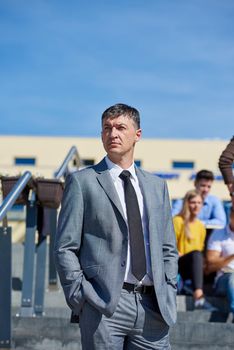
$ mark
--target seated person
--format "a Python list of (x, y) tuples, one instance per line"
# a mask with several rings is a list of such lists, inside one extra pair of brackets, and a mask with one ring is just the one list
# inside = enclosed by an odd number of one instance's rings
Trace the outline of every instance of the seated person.
[(211, 311), (218, 310), (205, 300), (203, 289), (203, 256), (202, 251), (204, 247), (206, 232), (205, 226), (197, 217), (200, 210), (203, 204), (202, 198), (200, 192), (192, 190), (187, 192), (184, 198), (182, 209), (178, 215), (173, 218), (175, 232), (176, 236), (177, 246), (179, 254), (179, 273), (184, 281), (190, 279), (192, 283), (194, 302), (194, 307), (197, 309), (205, 309)]
[(234, 179), (233, 172), (232, 168), (234, 159), (234, 135), (231, 140), (225, 149), (222, 153), (219, 159), (219, 168), (223, 176), (225, 184), (226, 184), (232, 200), (232, 205), (234, 208)]
[[(202, 197), (203, 201), (203, 205), (197, 217), (203, 222), (205, 226), (210, 225), (216, 225), (222, 227), (224, 227), (226, 223), (226, 217), (224, 209), (222, 204), (220, 200), (216, 196), (209, 194), (214, 178), (213, 172), (206, 170), (200, 170), (196, 175), (195, 182), (194, 184), (196, 189)], [(172, 210), (172, 215), (174, 216), (178, 214), (181, 210), (183, 201), (180, 199), (173, 203)]]
[(230, 214), (230, 220), (228, 225), (223, 229), (218, 230), (214, 230), (212, 234), (209, 239), (207, 249), (207, 268), (209, 272), (217, 271), (214, 288), (215, 288), (215, 294), (221, 296), (226, 296), (228, 300), (230, 309), (234, 317), (234, 207), (232, 207)]

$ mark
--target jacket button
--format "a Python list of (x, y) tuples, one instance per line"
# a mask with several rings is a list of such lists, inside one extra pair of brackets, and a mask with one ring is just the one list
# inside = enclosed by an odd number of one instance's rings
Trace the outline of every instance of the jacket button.
[(122, 261), (121, 265), (123, 268), (126, 264), (126, 262), (124, 261)]

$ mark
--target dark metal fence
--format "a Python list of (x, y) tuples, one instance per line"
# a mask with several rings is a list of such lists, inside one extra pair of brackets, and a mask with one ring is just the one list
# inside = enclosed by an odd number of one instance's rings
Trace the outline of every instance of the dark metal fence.
[[(56, 232), (57, 218), (57, 201), (56, 206), (46, 207), (49, 204), (38, 203), (38, 199), (37, 186), (31, 186), (28, 198), (26, 202), (26, 229), (24, 245), (24, 255), (22, 285), (22, 295), (19, 316), (23, 317), (44, 316), (45, 274), (46, 276), (47, 236), (50, 235), (49, 254), (49, 279), (48, 283), (51, 290), (57, 288), (57, 276), (53, 259), (53, 245)], [(11, 348), (12, 338), (11, 310), (12, 306), (11, 300), (12, 290), (12, 236), (11, 238), (12, 231), (7, 222), (7, 214), (30, 181), (32, 181), (32, 175), (28, 170), (15, 184), (10, 192), (3, 201), (0, 207), (0, 222), (2, 222), (2, 227), (0, 227), (0, 349), (6, 349)], [(76, 147), (73, 146), (55, 174), (55, 178), (58, 184), (60, 178), (64, 177), (75, 168), (79, 168), (81, 162)], [(53, 185), (49, 179), (46, 190)], [(36, 244), (36, 234), (38, 231), (38, 239)]]

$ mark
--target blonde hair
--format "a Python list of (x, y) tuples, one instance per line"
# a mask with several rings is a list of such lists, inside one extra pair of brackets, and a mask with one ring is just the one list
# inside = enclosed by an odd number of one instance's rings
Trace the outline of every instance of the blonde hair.
[(199, 196), (203, 201), (201, 194), (196, 190), (189, 190), (185, 195), (183, 201), (183, 205), (181, 210), (178, 215), (182, 217), (184, 220), (185, 234), (188, 239), (191, 239), (191, 233), (189, 227), (190, 216), (189, 203), (193, 198)]

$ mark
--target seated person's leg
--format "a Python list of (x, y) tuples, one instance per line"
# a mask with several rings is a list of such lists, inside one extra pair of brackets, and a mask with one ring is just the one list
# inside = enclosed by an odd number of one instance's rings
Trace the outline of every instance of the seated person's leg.
[(229, 275), (227, 286), (227, 295), (229, 303), (230, 309), (230, 310), (234, 315), (234, 273), (227, 274)]

